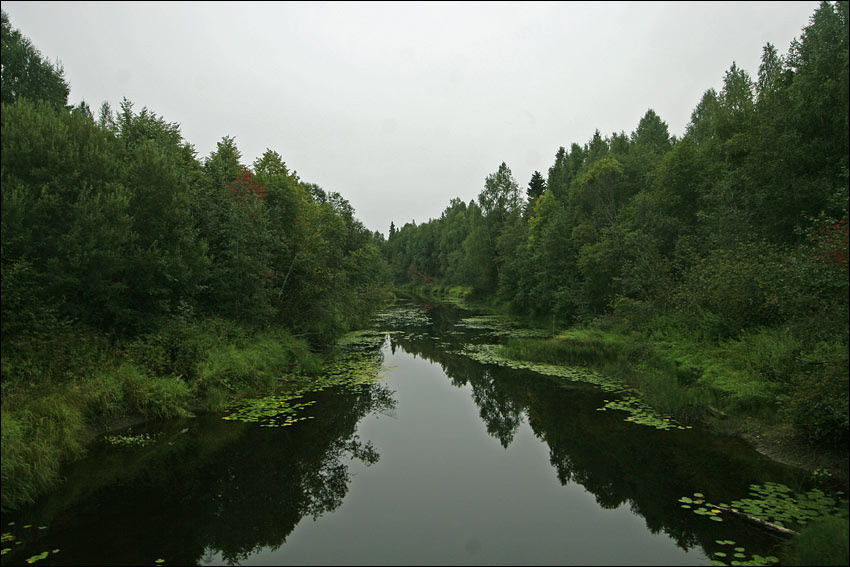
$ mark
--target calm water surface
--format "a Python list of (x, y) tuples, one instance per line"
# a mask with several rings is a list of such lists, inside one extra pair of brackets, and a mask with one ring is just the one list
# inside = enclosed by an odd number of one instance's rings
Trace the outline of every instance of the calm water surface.
[(592, 386), (476, 362), (456, 352), (463, 344), (500, 342), (491, 330), (465, 327), (461, 320), (473, 314), (453, 306), (408, 304), (375, 328), (388, 333), (381, 351), (386, 369), (381, 381), (356, 393), (328, 390), (314, 394), (315, 404), (304, 411), (315, 418), (282, 428), (264, 428), (211, 415), (134, 428), (131, 434), (150, 433), (156, 442), (142, 447), (118, 449), (101, 442), (91, 449), (87, 458), (67, 468), (63, 486), (22, 512), (3, 515), (3, 528), (22, 542), (3, 557), (3, 564), (26, 564), (25, 559), (46, 550), (59, 549), (37, 564), (121, 565), (264, 564), (459, 564), (708, 565), (718, 539), (732, 539), (752, 553), (777, 554), (777, 540), (734, 518), (715, 523), (680, 507), (679, 497), (702, 491), (714, 503), (745, 497), (749, 484), (773, 481), (801, 489), (805, 480), (798, 471), (773, 463), (736, 440), (708, 435), (696, 429), (663, 431), (625, 421), (623, 411), (596, 412), (611, 395)]

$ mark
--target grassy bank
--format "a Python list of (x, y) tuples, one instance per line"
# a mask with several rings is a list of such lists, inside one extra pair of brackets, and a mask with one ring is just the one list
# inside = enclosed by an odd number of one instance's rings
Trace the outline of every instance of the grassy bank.
[(809, 469), (827, 468), (847, 479), (847, 440), (839, 432), (846, 427), (847, 413), (846, 369), (847, 353), (843, 352), (844, 367), (840, 363), (842, 355), (829, 345), (821, 346), (837, 363), (821, 369), (816, 378), (801, 388), (798, 382), (812, 377), (805, 364), (792, 361), (798, 354), (786, 335), (780, 331), (765, 329), (720, 343), (707, 342), (674, 328), (655, 334), (628, 330), (601, 319), (588, 328), (565, 330), (550, 339), (513, 338), (503, 348), (502, 354), (512, 358), (536, 362), (585, 365), (622, 380), (639, 391), (648, 403), (663, 413), (671, 414), (685, 423), (703, 423), (719, 433), (743, 437), (772, 458)]
[[(526, 319), (527, 324), (552, 332), (552, 338), (510, 338), (500, 351), (501, 356), (529, 362), (587, 366), (631, 385), (656, 409), (685, 423), (701, 423), (719, 434), (740, 436), (774, 459), (811, 470), (827, 469), (846, 482), (848, 475), (848, 353), (840, 339), (804, 345), (789, 328), (759, 328), (743, 331), (736, 337), (720, 341), (703, 333), (692, 321), (677, 314), (655, 315), (636, 324), (635, 317), (616, 313), (567, 329), (549, 327), (552, 321)], [(401, 289), (432, 301), (446, 295), (452, 287), (444, 284), (407, 285)], [(463, 297), (473, 305), (505, 313), (505, 307), (465, 290)]]
[(218, 318), (197, 322), (175, 320), (156, 335), (143, 335), (131, 340), (109, 338), (80, 326), (65, 325), (3, 347), (2, 374), (2, 508), (11, 510), (31, 501), (57, 484), (61, 465), (82, 455), (90, 438), (118, 423), (185, 416), (193, 412), (217, 409), (239, 396), (272, 390), (283, 373), (315, 374), (322, 368), (323, 358), (311, 352), (306, 341), (283, 329), (252, 330)]
[(404, 295), (408, 295), (422, 299), (456, 303), (483, 301), (483, 297), (475, 295), (473, 289), (469, 287), (444, 283), (436, 280), (429, 282), (422, 282), (416, 283), (410, 282), (396, 286), (396, 293)]

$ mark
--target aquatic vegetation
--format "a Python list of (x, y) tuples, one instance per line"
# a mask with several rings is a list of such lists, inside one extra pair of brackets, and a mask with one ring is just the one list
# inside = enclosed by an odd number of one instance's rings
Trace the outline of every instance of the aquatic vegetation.
[(694, 493), (694, 499), (683, 497), (678, 500), (684, 504), (682, 508), (691, 508), (694, 513), (710, 516), (712, 520), (719, 517), (714, 515), (726, 511), (757, 520), (766, 526), (790, 532), (789, 526), (802, 526), (814, 519), (832, 515), (836, 516), (847, 517), (847, 500), (837, 499), (843, 493), (837, 492), (835, 497), (829, 496), (819, 489), (813, 489), (803, 493), (796, 493), (786, 485), (773, 482), (768, 482), (762, 485), (752, 484), (749, 491), (750, 497), (732, 501), (728, 503), (713, 504), (706, 501), (701, 493)]
[(368, 330), (348, 333), (336, 344), (340, 354), (331, 362), (326, 364), (321, 375), (308, 378), (291, 374), (286, 376), (294, 385), (289, 391), (277, 394), (234, 402), (228, 408), (232, 411), (227, 415), (223, 416), (223, 420), (257, 423), (264, 427), (282, 427), (289, 426), (313, 417), (299, 415), (301, 411), (315, 403), (315, 401), (295, 402), (309, 393), (321, 391), (333, 387), (344, 391), (357, 392), (360, 388), (370, 385), (379, 379), (383, 360), (380, 350), (386, 338), (386, 333)]
[[(8, 532), (3, 532), (0, 538), (0, 542), (4, 543), (10, 543), (15, 541), (16, 537), (12, 533)], [(10, 547), (3, 547), (0, 551), (0, 555), (4, 555), (13, 549)], [(14, 524), (14, 521), (9, 523), (10, 526)]]
[(35, 555), (34, 555), (26, 559), (26, 562), (31, 564), (46, 558), (49, 554), (51, 552), (47, 551), (45, 551), (39, 554)]
[(829, 515), (847, 515), (847, 501), (834, 498), (826, 494), (821, 490), (816, 488), (804, 493), (796, 493), (783, 484), (768, 482), (763, 485), (750, 485), (750, 497), (730, 502), (732, 508), (750, 516), (762, 519), (783, 527), (794, 524), (801, 526), (814, 519)]
[(234, 404), (237, 409), (222, 419), (228, 420), (259, 423), (263, 427), (279, 427), (291, 425), (308, 417), (297, 417), (298, 411), (312, 405), (316, 401), (310, 401), (302, 403), (291, 403), (292, 400), (302, 398), (303, 394), (284, 394), (251, 399)]
[(612, 401), (605, 400), (606, 404), (602, 407), (597, 409), (597, 411), (605, 411), (609, 409), (627, 411), (630, 415), (625, 420), (638, 424), (649, 426), (664, 430), (669, 429), (689, 429), (693, 426), (686, 426), (678, 424), (671, 416), (658, 413), (648, 404), (633, 395), (628, 395), (621, 399)]
[[(31, 564), (46, 558), (52, 553), (55, 554), (60, 551), (57, 547), (31, 556), (25, 559), (26, 563)], [(5, 543), (14, 543), (14, 545), (22, 545), (24, 542), (11, 532), (3, 532), (0, 538), (0, 542)], [(3, 547), (0, 551), (0, 557), (13, 551), (13, 547)], [(31, 524), (25, 524), (22, 528), (26, 529), (35, 527)], [(37, 526), (38, 531), (47, 529), (47, 526)], [(8, 525), (11, 529), (15, 525), (15, 522), (9, 522)]]
[[(726, 511), (773, 530), (789, 536), (797, 533), (787, 526), (803, 526), (813, 520), (828, 517), (847, 517), (847, 500), (839, 499), (841, 492), (837, 492), (835, 498), (816, 488), (803, 493), (797, 493), (784, 484), (768, 482), (762, 485), (754, 484), (750, 485), (749, 498), (734, 500), (729, 504), (724, 503), (714, 504), (707, 501), (702, 493), (697, 492), (691, 497), (682, 497), (678, 500), (683, 508), (714, 521), (723, 522), (721, 515)], [(731, 565), (767, 565), (779, 562), (776, 557), (753, 554), (748, 559), (744, 547), (735, 547), (732, 552), (722, 551), (714, 552), (712, 565), (727, 565), (720, 560), (732, 556)], [(735, 545), (733, 540), (715, 540), (718, 545)]]
[(603, 375), (583, 367), (569, 366), (521, 361), (503, 356), (501, 345), (485, 344), (481, 345), (467, 344), (457, 353), (471, 358), (481, 363), (497, 365), (516, 369), (529, 370), (542, 374), (561, 378), (571, 381), (592, 384), (607, 392), (622, 395), (621, 399), (608, 402), (597, 411), (622, 410), (630, 414), (625, 421), (666, 430), (673, 429), (687, 429), (691, 427), (679, 424), (671, 416), (660, 414), (645, 402), (641, 401), (637, 392), (620, 381)]
[(110, 445), (117, 447), (139, 447), (148, 445), (155, 441), (156, 438), (146, 433), (142, 434), (136, 435), (129, 434), (125, 435), (112, 435), (104, 436), (104, 440)]
[(515, 369), (530, 370), (541, 374), (563, 378), (571, 381), (584, 382), (596, 385), (606, 391), (616, 392), (625, 387), (620, 383), (614, 381), (583, 367), (567, 366), (522, 361), (509, 358), (501, 354), (501, 345), (493, 344), (465, 344), (462, 349), (453, 353), (468, 357), (485, 364), (492, 364)]
[(540, 338), (550, 336), (550, 333), (542, 330), (525, 328), (520, 325), (513, 319), (509, 317), (501, 315), (484, 315), (482, 316), (473, 316), (465, 318), (459, 321), (456, 326), (462, 328), (480, 330), (486, 335), (497, 337), (524, 338)]
[(381, 310), (374, 314), (372, 320), (374, 328), (391, 328), (396, 329), (401, 327), (427, 325), (431, 322), (425, 310), (420, 305), (396, 305), (389, 308)]
[[(745, 553), (746, 549), (740, 546), (736, 546), (728, 551), (718, 551), (711, 554), (715, 559), (711, 560), (711, 565), (722, 566), (728, 565), (722, 560), (729, 557), (733, 557), (729, 564), (737, 566), (763, 566), (777, 564), (780, 560), (774, 556), (765, 556), (754, 554), (749, 556)], [(731, 546), (735, 545), (735, 541), (731, 540), (715, 540), (715, 543), (722, 546)]]
[(723, 512), (717, 506), (706, 501), (702, 493), (694, 493), (693, 498), (687, 497), (681, 497), (678, 501), (682, 503), (681, 507), (684, 509), (691, 509), (695, 514), (708, 517), (711, 521), (722, 522), (723, 518), (719, 515)]

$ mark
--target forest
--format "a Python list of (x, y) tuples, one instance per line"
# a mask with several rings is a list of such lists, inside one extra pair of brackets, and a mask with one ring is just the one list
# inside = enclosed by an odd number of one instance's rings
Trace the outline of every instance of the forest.
[(762, 425), (742, 424), (743, 429), (763, 428), (758, 435), (789, 435), (808, 447), (845, 448), (848, 441), (848, 71), (848, 2), (823, 2), (784, 56), (771, 43), (764, 46), (756, 78), (732, 62), (719, 91), (708, 88), (693, 111), (682, 139), (670, 135), (666, 122), (650, 108), (630, 134), (623, 131), (604, 136), (597, 130), (589, 141), (559, 148), (545, 176), (536, 170), (523, 190), (505, 162), (489, 175), (475, 201), (452, 200), (438, 219), (389, 227), (387, 255), (396, 285), (464, 292), (512, 313), (527, 316), (553, 329), (572, 329), (547, 341), (515, 339), (507, 345), (511, 356), (543, 362), (591, 362), (640, 386), (656, 404), (681, 415), (756, 418)]
[(364, 227), (343, 195), (304, 180), (272, 148), (248, 165), (232, 136), (223, 136), (209, 156), (200, 156), (175, 123), (125, 98), (116, 108), (69, 104), (70, 87), (59, 64), (52, 64), (2, 13), (2, 372), (2, 508), (15, 510), (57, 485), (62, 464), (81, 456), (94, 433), (119, 423), (170, 418), (219, 408), (244, 393), (271, 391), (285, 371), (315, 376), (334, 355), (336, 342), (345, 332), (366, 327), (376, 307), (391, 299), (393, 291), (455, 295), (529, 320), (551, 331), (551, 338), (510, 338), (505, 353), (525, 361), (593, 366), (640, 389), (651, 404), (685, 422), (711, 423), (723, 433), (771, 439), (799, 451), (836, 454), (846, 469), (848, 434), (848, 193), (849, 181), (848, 2), (823, 2), (785, 55), (767, 43), (755, 78), (733, 62), (719, 91), (708, 88), (693, 111), (683, 137), (671, 136), (667, 123), (650, 108), (632, 132), (595, 133), (590, 140), (558, 148), (546, 175), (536, 171), (523, 189), (504, 161), (486, 180), (476, 200), (453, 199), (438, 219), (389, 227), (388, 237)]

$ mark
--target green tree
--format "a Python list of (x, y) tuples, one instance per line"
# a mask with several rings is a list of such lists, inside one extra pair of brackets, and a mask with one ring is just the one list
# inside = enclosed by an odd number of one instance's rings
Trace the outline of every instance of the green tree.
[(539, 171), (534, 171), (528, 184), (528, 188), (526, 191), (528, 202), (531, 203), (543, 194), (547, 188), (546, 183)]
[(481, 209), (483, 216), (499, 227), (508, 216), (519, 210), (522, 204), (522, 200), (517, 183), (513, 177), (511, 170), (503, 161), (496, 172), (487, 176), (484, 188), (478, 195), (478, 203)]
[(548, 175), (547, 186), (553, 193), (558, 198), (566, 202), (570, 182), (574, 176), (575, 172), (571, 167), (570, 158), (564, 147), (560, 147), (555, 156), (555, 162), (548, 170)]
[(216, 150), (211, 153), (204, 162), (203, 168), (209, 182), (213, 183), (214, 186), (221, 187), (226, 183), (231, 181), (237, 177), (245, 167), (240, 161), (242, 156), (235, 143), (235, 138), (228, 136), (224, 136), (221, 141), (217, 142)]
[(22, 98), (33, 100), (44, 100), (56, 109), (64, 109), (71, 89), (64, 78), (64, 70), (60, 64), (51, 65), (32, 44), (28, 38), (23, 36), (19, 30), (12, 28), (7, 12), (2, 11), (0, 17), (0, 86), (0, 100), (6, 104), (11, 104)]

